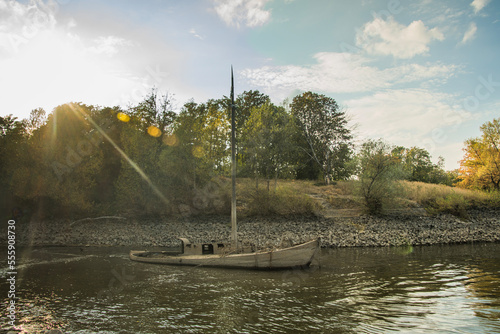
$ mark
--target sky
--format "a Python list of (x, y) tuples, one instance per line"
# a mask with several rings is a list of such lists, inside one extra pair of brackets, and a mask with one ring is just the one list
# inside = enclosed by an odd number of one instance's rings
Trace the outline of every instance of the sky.
[(191, 99), (199, 103), (229, 95), (231, 64), (235, 73), (235, 95), (250, 90), (257, 90), (270, 96), (273, 103), (279, 105), (308, 90), (334, 98), (349, 115), (357, 143), (370, 139), (381, 139), (393, 145), (424, 148), (430, 152), (435, 163), (441, 155), (448, 170), (459, 168), (464, 140), (481, 135), (479, 126), (500, 116), (500, 0), (246, 0), (0, 0), (0, 116), (12, 114), (20, 119), (28, 117), (31, 110), (41, 107), (50, 113), (56, 106), (70, 102), (82, 102), (86, 104), (129, 107), (138, 103), (154, 87), (173, 96), (177, 111)]

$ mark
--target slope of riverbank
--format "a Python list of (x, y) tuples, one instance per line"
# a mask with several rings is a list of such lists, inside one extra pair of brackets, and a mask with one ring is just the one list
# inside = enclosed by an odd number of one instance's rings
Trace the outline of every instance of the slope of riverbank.
[[(500, 242), (500, 209), (470, 210), (468, 221), (461, 220), (451, 215), (440, 215), (434, 216), (407, 214), (401, 212), (381, 217), (362, 216), (346, 217), (332, 217), (316, 216), (288, 218), (280, 217), (244, 218), (239, 221), (239, 236), (241, 241), (253, 243), (259, 246), (278, 246), (282, 244), (297, 243), (308, 240), (317, 236), (321, 237), (323, 247), (389, 246), (410, 245), (422, 245), (479, 242)], [(194, 242), (217, 240), (228, 240), (230, 232), (230, 218), (226, 216), (199, 216), (156, 219), (90, 219), (73, 222), (64, 220), (45, 222), (16, 222), (16, 244), (24, 246), (67, 246), (71, 245), (84, 246), (130, 246), (143, 248), (157, 246), (172, 247), (180, 244), (176, 237), (186, 237)], [(7, 241), (6, 234), (2, 234), (0, 241), (4, 245)]]

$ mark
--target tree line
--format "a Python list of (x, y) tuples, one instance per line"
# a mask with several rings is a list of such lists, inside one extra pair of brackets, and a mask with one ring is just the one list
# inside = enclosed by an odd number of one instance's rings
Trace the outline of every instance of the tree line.
[[(33, 109), (28, 119), (19, 120), (11, 115), (0, 117), (0, 183), (2, 190), (2, 212), (45, 218), (120, 213), (155, 215), (174, 214), (197, 206), (205, 209), (211, 186), (223, 187), (221, 180), (230, 175), (230, 98), (211, 99), (203, 103), (186, 102), (176, 114), (171, 95), (158, 93), (154, 88), (141, 102), (126, 109), (73, 103), (61, 105), (48, 114), (41, 108)], [(484, 138), (468, 141), (461, 174), (444, 172), (442, 159), (435, 165), (428, 151), (417, 147), (390, 146), (382, 141), (368, 141), (355, 148), (347, 112), (332, 98), (312, 92), (306, 92), (281, 105), (274, 105), (268, 96), (258, 91), (245, 91), (236, 98), (236, 117), (238, 177), (254, 178), (257, 187), (267, 186), (268, 190), (282, 178), (322, 180), (325, 184), (354, 177), (366, 184), (365, 190), (367, 198), (380, 178), (386, 177), (449, 185), (458, 180), (462, 186), (498, 189), (499, 178), (498, 137), (498, 119), (487, 127)]]

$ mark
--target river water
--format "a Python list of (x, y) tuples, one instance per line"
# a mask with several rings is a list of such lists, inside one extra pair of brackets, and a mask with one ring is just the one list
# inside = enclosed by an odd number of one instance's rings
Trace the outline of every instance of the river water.
[[(265, 272), (195, 267), (176, 267), (132, 262), (128, 258), (128, 248), (81, 248), (59, 247), (26, 249), (18, 250), (16, 324), (21, 333), (42, 333), (50, 329), (61, 329), (60, 333), (388, 333), (393, 332), (418, 333), (500, 333), (500, 244), (464, 245), (390, 248), (363, 248), (323, 249), (317, 263), (309, 269)], [(1, 271), (2, 329), (8, 329), (7, 314), (8, 290), (6, 261), (2, 261)], [(6, 260), (6, 251), (0, 254)]]

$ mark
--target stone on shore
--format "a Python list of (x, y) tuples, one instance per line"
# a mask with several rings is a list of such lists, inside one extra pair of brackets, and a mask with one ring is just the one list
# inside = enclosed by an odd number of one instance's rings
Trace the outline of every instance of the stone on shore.
[[(277, 217), (256, 217), (239, 219), (239, 240), (245, 243), (253, 243), (260, 247), (277, 246), (303, 242), (319, 236), (323, 247), (393, 246), (483, 242), (500, 242), (500, 210), (470, 210), (470, 220), (464, 221), (451, 215), (423, 216), (398, 214), (382, 217), (363, 216), (355, 217), (297, 217), (293, 218)], [(16, 223), (17, 235), (16, 244), (24, 246), (95, 246), (174, 247), (179, 245), (178, 237), (185, 237), (194, 242), (229, 241), (230, 235), (230, 218), (226, 216), (200, 216), (153, 219), (90, 219), (74, 223), (70, 221), (20, 222)], [(7, 243), (6, 236), (0, 236), (0, 243)]]

